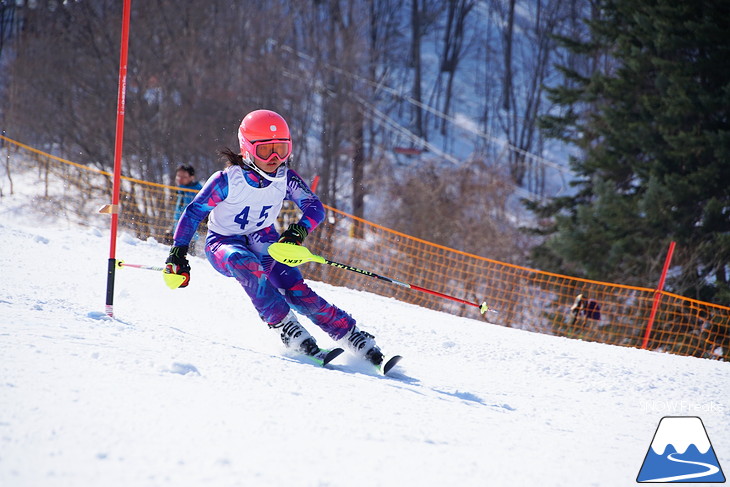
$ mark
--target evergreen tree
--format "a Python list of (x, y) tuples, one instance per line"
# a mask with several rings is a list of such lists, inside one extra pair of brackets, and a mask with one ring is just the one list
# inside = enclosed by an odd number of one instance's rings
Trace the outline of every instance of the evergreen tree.
[(730, 304), (730, 137), (730, 3), (725, 0), (598, 0), (596, 17), (589, 20), (591, 40), (562, 39), (563, 44), (576, 55), (599, 62), (591, 74), (564, 67), (565, 85), (550, 89), (552, 99), (561, 109), (560, 114), (543, 117), (542, 126), (546, 135), (571, 142), (580, 149), (580, 155), (570, 159), (576, 177), (572, 184), (576, 190), (573, 196), (555, 199), (545, 206), (530, 206), (547, 223), (537, 230), (548, 236), (543, 244), (535, 250), (532, 264), (591, 278), (651, 287), (657, 283), (669, 241), (678, 242), (667, 286), (674, 292), (722, 304)]

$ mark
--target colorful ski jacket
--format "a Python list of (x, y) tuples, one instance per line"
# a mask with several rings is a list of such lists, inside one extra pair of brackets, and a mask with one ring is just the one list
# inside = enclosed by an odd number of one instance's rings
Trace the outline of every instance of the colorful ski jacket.
[(177, 225), (174, 236), (174, 245), (179, 246), (189, 244), (201, 221), (209, 215), (209, 232), (225, 235), (249, 235), (272, 226), (278, 215), (284, 200), (293, 201), (303, 213), (299, 223), (310, 232), (325, 218), (324, 208), (319, 199), (297, 173), (291, 169), (285, 168), (287, 178), (279, 182), (266, 179), (255, 172), (233, 164), (224, 170), (214, 173), (206, 182), (201, 190), (183, 212)]

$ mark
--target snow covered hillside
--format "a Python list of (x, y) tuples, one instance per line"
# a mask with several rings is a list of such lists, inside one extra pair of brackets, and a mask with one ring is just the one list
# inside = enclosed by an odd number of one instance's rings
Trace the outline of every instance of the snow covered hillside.
[[(109, 229), (77, 227), (16, 209), (13, 198), (0, 198), (0, 486), (442, 486), (632, 486), (662, 416), (700, 416), (726, 475), (730, 472), (730, 364), (539, 335), (439, 313), (359, 291), (312, 283), (321, 295), (352, 313), (364, 329), (373, 332), (384, 351), (405, 356), (392, 378), (374, 375), (365, 365), (343, 355), (326, 370), (286, 355), (277, 337), (265, 327), (235, 281), (219, 275), (202, 258), (191, 258), (192, 280), (189, 288), (170, 291), (156, 272), (125, 268), (117, 273), (114, 320), (104, 315)], [(116, 256), (128, 263), (162, 265), (168, 251), (164, 245), (121, 235)], [(324, 347), (332, 342), (305, 319), (301, 319)]]

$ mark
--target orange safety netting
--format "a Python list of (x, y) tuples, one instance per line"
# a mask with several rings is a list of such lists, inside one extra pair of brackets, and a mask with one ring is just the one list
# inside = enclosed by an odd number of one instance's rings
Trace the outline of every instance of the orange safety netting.
[[(432, 309), (493, 322), (497, 324), (542, 333), (624, 346), (641, 347), (645, 336), (653, 303), (658, 299), (658, 306), (647, 348), (685, 355), (730, 360), (730, 308), (651, 289), (581, 279), (509, 264), (458, 251), (403, 234), (327, 206), (327, 218), (307, 240), (309, 250), (330, 260), (357, 267), (400, 281), (472, 302), (471, 306), (327, 265), (310, 264), (300, 267), (306, 278), (368, 291)], [(71, 220), (83, 224), (97, 224), (99, 206), (111, 200), (112, 176), (108, 173), (68, 161), (0, 136), (7, 143), (8, 179), (14, 171), (37, 171), (38, 183), (44, 185), (44, 200)], [(118, 224), (143, 239), (150, 237), (169, 244), (173, 227), (174, 202), (180, 188), (123, 177), (120, 198), (121, 212)], [(286, 206), (279, 219), (280, 230), (298, 219), (298, 209)], [(477, 307), (484, 300), (496, 312), (481, 316)], [(22, 158), (12, 157), (20, 151), (24, 152)]]

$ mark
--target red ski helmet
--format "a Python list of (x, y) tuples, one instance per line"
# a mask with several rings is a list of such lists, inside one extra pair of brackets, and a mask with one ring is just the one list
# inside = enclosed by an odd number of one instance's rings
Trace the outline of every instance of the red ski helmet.
[[(250, 112), (243, 119), (239, 127), (238, 136), (241, 154), (245, 160), (256, 155), (261, 159), (269, 161), (275, 154), (283, 161), (291, 155), (291, 139), (288, 125), (282, 116), (273, 111), (260, 109)], [(264, 141), (268, 144), (260, 144)]]

